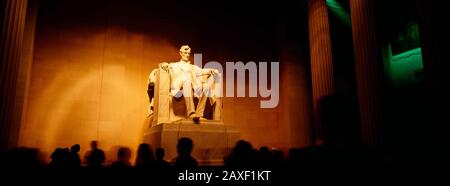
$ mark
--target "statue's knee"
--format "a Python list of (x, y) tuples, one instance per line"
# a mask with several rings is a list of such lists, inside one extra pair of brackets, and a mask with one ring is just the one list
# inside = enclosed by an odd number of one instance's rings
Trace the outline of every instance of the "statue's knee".
[(212, 95), (212, 89), (208, 87), (205, 87), (203, 90), (204, 95), (208, 97), (211, 97)]

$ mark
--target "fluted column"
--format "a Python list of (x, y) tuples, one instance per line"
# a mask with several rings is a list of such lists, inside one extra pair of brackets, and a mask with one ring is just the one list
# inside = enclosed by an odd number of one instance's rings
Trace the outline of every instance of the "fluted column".
[(308, 5), (308, 22), (310, 46), (311, 69), (312, 81), (312, 87), (313, 107), (315, 126), (314, 124), (316, 139), (321, 137), (321, 125), (320, 125), (318, 105), (320, 100), (325, 96), (330, 95), (334, 92), (333, 69), (332, 56), (330, 32), (326, 2), (325, 0), (309, 0)]
[(2, 152), (9, 147), (15, 146), (18, 138), (19, 127), (12, 124), (16, 89), (23, 39), (25, 27), (25, 22), (27, 7), (27, 0), (4, 0), (2, 6), (2, 11), (4, 15), (1, 29), (0, 62), (0, 152)]
[(350, 2), (352, 29), (354, 53), (355, 57), (355, 70), (357, 86), (357, 90), (360, 114), (360, 119), (363, 142), (370, 145), (377, 145), (382, 144), (381, 131), (383, 120), (382, 105), (384, 75), (382, 58), (381, 53), (377, 39), (376, 29), (374, 17), (374, 0), (351, 0)]

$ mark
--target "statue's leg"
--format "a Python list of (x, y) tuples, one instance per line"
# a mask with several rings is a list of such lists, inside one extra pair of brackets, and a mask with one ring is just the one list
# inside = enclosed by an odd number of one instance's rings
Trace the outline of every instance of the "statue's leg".
[(198, 102), (195, 114), (199, 117), (201, 118), (203, 117), (206, 104), (206, 102), (208, 98), (207, 96), (203, 95), (199, 98), (199, 102)]
[(195, 113), (195, 107), (193, 98), (192, 93), (193, 93), (192, 90), (191, 84), (189, 81), (185, 81), (183, 82), (183, 86), (182, 88), (184, 100), (185, 100), (186, 110), (187, 117), (189, 117), (193, 114)]
[(187, 117), (191, 117), (194, 113), (195, 115), (195, 107), (193, 97), (184, 97), (185, 102), (186, 106), (186, 111)]
[(203, 117), (205, 108), (206, 107), (206, 103), (208, 99), (208, 97), (210, 90), (208, 87), (205, 87), (200, 97), (199, 98), (199, 99), (196, 110), (196, 115), (201, 118)]

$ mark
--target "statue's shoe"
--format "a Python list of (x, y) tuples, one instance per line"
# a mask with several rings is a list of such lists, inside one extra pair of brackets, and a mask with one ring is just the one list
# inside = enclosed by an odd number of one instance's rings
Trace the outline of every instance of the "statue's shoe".
[(200, 117), (197, 117), (193, 118), (194, 123), (196, 124), (200, 124)]
[(196, 116), (198, 115), (192, 114), (188, 117), (193, 120), (195, 124), (200, 124), (200, 117)]

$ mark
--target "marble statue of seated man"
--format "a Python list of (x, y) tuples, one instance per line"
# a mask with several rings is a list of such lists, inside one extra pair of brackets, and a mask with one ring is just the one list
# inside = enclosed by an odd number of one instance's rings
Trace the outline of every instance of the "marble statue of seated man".
[[(191, 48), (187, 45), (183, 45), (179, 51), (181, 57), (180, 61), (171, 63), (164, 63), (160, 64), (160, 67), (168, 70), (171, 78), (170, 93), (175, 99), (181, 99), (182, 96), (185, 101), (187, 118), (193, 119), (197, 123), (198, 120), (206, 120), (203, 115), (208, 98), (209, 98), (211, 105), (215, 102), (213, 91), (216, 76), (219, 75), (219, 71), (215, 69), (205, 68), (201, 68), (191, 63), (189, 59), (191, 52)], [(194, 97), (198, 98), (197, 108), (194, 104)]]

